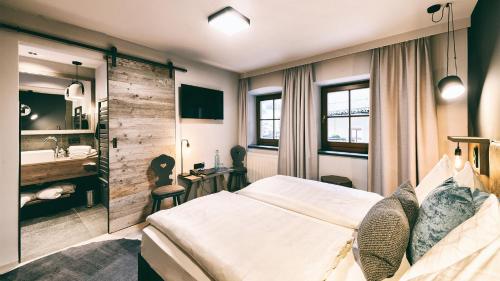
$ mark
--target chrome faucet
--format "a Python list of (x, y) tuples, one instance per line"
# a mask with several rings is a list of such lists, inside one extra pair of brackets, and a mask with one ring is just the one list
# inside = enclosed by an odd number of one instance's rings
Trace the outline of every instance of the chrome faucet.
[(48, 136), (50, 137), (45, 138), (43, 142), (53, 141), (55, 145), (54, 150), (54, 159), (58, 158), (59, 151), (59, 147), (57, 138), (53, 136)]

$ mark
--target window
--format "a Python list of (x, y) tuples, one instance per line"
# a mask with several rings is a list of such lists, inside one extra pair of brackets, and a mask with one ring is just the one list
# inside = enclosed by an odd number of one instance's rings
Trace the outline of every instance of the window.
[(257, 129), (257, 145), (263, 145), (278, 146), (280, 134), (281, 103), (281, 93), (276, 94), (258, 96), (256, 97)]
[(369, 115), (370, 105), (369, 82), (367, 81), (348, 84), (322, 87), (321, 91), (321, 95), (322, 149), (346, 152), (361, 153), (368, 153), (369, 131)]

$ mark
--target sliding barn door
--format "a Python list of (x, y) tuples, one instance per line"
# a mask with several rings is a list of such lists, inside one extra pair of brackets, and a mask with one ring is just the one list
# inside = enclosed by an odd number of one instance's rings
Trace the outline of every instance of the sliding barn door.
[(165, 154), (175, 157), (175, 105), (174, 80), (169, 78), (168, 69), (143, 63), (117, 58), (115, 68), (108, 59), (109, 126), (109, 225), (110, 233), (144, 221), (145, 217), (150, 214), (152, 205), (151, 191), (154, 187), (154, 178), (150, 165), (151, 161), (160, 154)]

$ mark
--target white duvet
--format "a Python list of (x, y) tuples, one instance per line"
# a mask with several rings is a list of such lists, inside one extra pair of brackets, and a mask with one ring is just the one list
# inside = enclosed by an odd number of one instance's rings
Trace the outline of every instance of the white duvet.
[(259, 280), (316, 281), (324, 280), (338, 253), (352, 237), (352, 229), (332, 224), (254, 200), (248, 197), (223, 191), (218, 193), (193, 200), (174, 208), (158, 212), (148, 217), (147, 221), (158, 229), (186, 253), (213, 278), (220, 281), (242, 280), (249, 281)]
[(270, 204), (335, 224), (355, 229), (365, 216), (372, 206), (383, 198), (381, 195), (351, 188), (309, 180), (286, 176), (279, 175), (260, 180), (239, 191), (239, 194), (259, 200)]

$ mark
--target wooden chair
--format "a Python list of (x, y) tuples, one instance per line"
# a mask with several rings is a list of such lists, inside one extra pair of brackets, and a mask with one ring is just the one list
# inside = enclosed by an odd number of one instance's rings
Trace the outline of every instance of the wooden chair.
[(163, 199), (172, 197), (173, 199), (174, 206), (180, 205), (182, 201), (181, 202), (181, 197), (185, 192), (184, 187), (177, 185), (172, 184), (173, 181), (170, 177), (171, 174), (175, 165), (175, 159), (169, 156), (163, 154), (152, 160), (151, 165), (152, 169), (157, 177), (157, 181), (155, 182), (156, 188), (153, 189), (152, 194), (153, 202), (152, 213), (160, 210), (161, 203)]
[(245, 159), (246, 151), (244, 147), (237, 145), (231, 149), (231, 156), (233, 160), (233, 170), (230, 174), (228, 180), (228, 191), (235, 191), (240, 189), (248, 185), (247, 172), (247, 168), (244, 166), (243, 161)]

